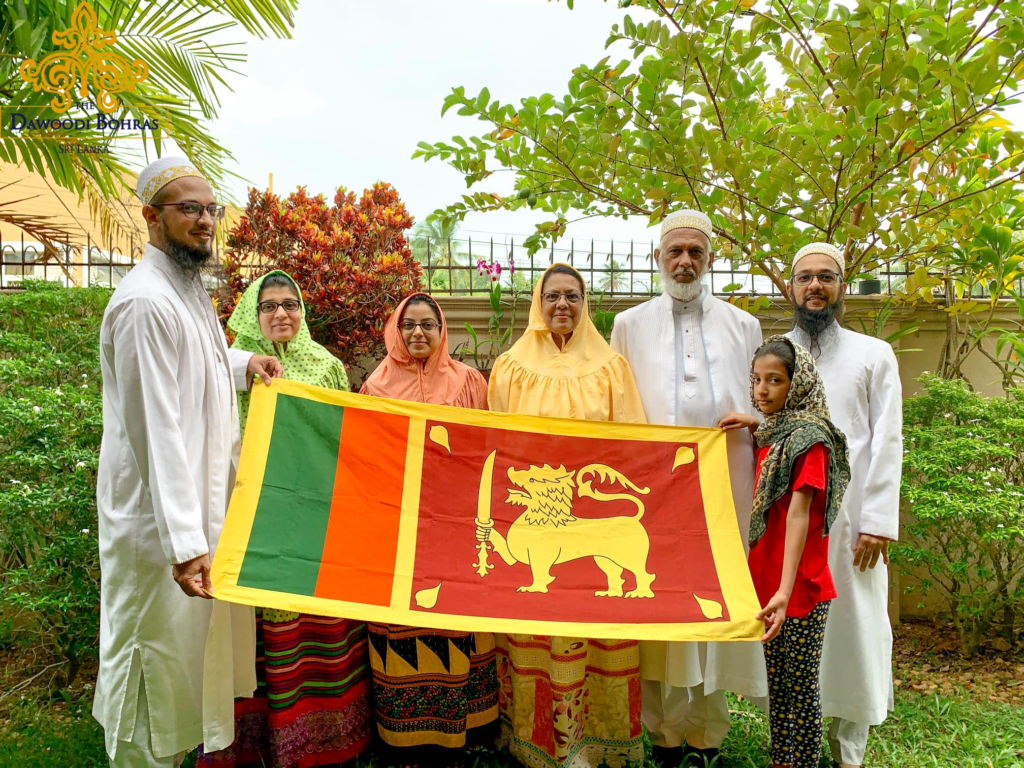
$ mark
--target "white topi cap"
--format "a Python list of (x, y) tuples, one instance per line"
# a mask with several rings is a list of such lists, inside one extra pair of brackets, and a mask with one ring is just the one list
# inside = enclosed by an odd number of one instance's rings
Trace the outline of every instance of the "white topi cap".
[(793, 259), (792, 266), (792, 270), (795, 271), (799, 261), (806, 256), (813, 254), (818, 254), (825, 255), (833, 259), (839, 267), (841, 273), (845, 273), (845, 262), (843, 251), (828, 243), (816, 242), (804, 246), (798, 251)]
[(194, 177), (205, 178), (186, 158), (178, 157), (166, 157), (155, 161), (147, 166), (139, 175), (136, 185), (136, 193), (144, 205), (148, 205), (157, 193), (166, 185), (174, 180), (186, 177)]
[(705, 234), (711, 240), (713, 236), (712, 222), (708, 216), (702, 212), (694, 210), (680, 210), (664, 219), (661, 230), (661, 238), (664, 238), (667, 233), (675, 229), (686, 228), (695, 229)]

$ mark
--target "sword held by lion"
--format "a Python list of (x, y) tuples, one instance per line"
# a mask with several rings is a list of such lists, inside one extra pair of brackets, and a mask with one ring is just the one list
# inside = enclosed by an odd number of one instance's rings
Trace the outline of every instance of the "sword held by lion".
[[(631, 493), (606, 493), (593, 487), (594, 480), (617, 483), (634, 494), (647, 495), (651, 489), (638, 487), (620, 472), (604, 464), (591, 463), (576, 471), (545, 465), (520, 470), (510, 467), (507, 473), (513, 488), (508, 489), (507, 503), (526, 508), (503, 535), (496, 530), (490, 512), (492, 479), (496, 449), (486, 459), (481, 477), (476, 524), (480, 560), (474, 565), (481, 578), (494, 566), (487, 562), (488, 542), (507, 565), (522, 563), (531, 567), (532, 583), (518, 588), (518, 592), (547, 593), (549, 585), (556, 579), (551, 573), (552, 566), (590, 556), (607, 577), (607, 590), (596, 591), (595, 596), (603, 597), (653, 598), (652, 584), (656, 576), (646, 570), (651, 541), (642, 523), (645, 507), (642, 500)], [(578, 498), (590, 498), (603, 502), (628, 500), (638, 508), (635, 515), (604, 518), (577, 518), (573, 513), (573, 490)], [(636, 589), (623, 593), (623, 573), (626, 569), (635, 576)]]

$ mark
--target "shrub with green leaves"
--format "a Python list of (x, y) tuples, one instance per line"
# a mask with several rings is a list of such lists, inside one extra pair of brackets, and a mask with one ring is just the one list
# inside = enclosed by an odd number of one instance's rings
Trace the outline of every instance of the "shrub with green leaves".
[(987, 638), (1000, 637), (1013, 644), (1016, 633), (1024, 630), (1024, 390), (1011, 390), (1006, 398), (989, 398), (970, 391), (963, 383), (925, 376), (925, 394), (904, 401), (905, 449), (902, 494), (909, 507), (903, 540), (893, 549), (899, 568), (922, 580), (912, 589), (927, 590), (941, 597), (956, 627), (962, 652), (970, 656)]
[(101, 380), (98, 353), (99, 324), (111, 291), (102, 289), (66, 289), (50, 283), (31, 283), (23, 293), (0, 296), (0, 456), (4, 457), (0, 474), (0, 644), (31, 646), (45, 656), (40, 661), (59, 663), (58, 684), (71, 683), (86, 657), (97, 654), (99, 572), (96, 524), (95, 481), (102, 430)]

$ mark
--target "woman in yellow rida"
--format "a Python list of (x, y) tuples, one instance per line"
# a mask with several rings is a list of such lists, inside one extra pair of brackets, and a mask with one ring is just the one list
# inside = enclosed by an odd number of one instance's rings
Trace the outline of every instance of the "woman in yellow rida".
[[(523, 765), (533, 768), (584, 768), (606, 764), (612, 768), (643, 760), (640, 717), (639, 649), (636, 641), (509, 635), (497, 635), (501, 741)], [(558, 263), (549, 268), (535, 287), (528, 326), (525, 335), (495, 362), (489, 383), (488, 398), (491, 411), (603, 421), (646, 422), (635, 380), (627, 362), (608, 345), (590, 318), (583, 279), (574, 268)]]

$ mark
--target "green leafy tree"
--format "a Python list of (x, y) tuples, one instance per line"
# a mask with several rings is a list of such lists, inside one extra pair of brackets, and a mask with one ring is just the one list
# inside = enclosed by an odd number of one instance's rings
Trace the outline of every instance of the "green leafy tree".
[(445, 246), (447, 242), (455, 239), (458, 235), (459, 227), (457, 222), (449, 220), (445, 222), (434, 219), (428, 219), (416, 223), (410, 233), (409, 244), (414, 254), (424, 254), (424, 259), (428, 243), (433, 252), (440, 252)]
[(629, 273), (622, 263), (613, 258), (609, 258), (608, 271), (603, 277), (599, 286), (601, 291), (610, 293), (621, 292), (628, 289), (629, 283)]
[(458, 222), (453, 220), (443, 221), (436, 219), (427, 219), (416, 223), (410, 233), (409, 246), (415, 260), (419, 262), (424, 269), (428, 286), (435, 290), (449, 290), (468, 287), (470, 278), (465, 271), (447, 270), (448, 266), (469, 266), (469, 257), (459, 251), (459, 244), (456, 240), (459, 228)]
[[(935, 272), (921, 266), (909, 277), (905, 286), (896, 292), (896, 298), (912, 304), (923, 302), (938, 304), (945, 310), (945, 339), (941, 349), (937, 372), (943, 378), (964, 380), (970, 385), (963, 369), (968, 357), (976, 353), (985, 357), (998, 370), (1002, 385), (1008, 396), (1013, 388), (1024, 384), (1024, 297), (1019, 289), (1024, 272), (1024, 240), (1014, 237), (1014, 229), (1024, 229), (1024, 204), (1018, 203), (1002, 219), (1004, 224), (980, 223), (970, 238), (960, 241), (960, 226), (955, 224), (944, 228), (950, 233), (950, 248), (943, 252)], [(1016, 315), (997, 323), (997, 314), (1005, 307), (1015, 307)]]
[[(951, 252), (951, 241), (970, 242), (984, 223), (998, 225), (1007, 205), (1020, 199), (1019, 180), (1024, 170), (1024, 138), (1000, 113), (1014, 101), (1024, 69), (1024, 9), (1020, 0), (860, 0), (850, 6), (802, 0), (718, 1), (621, 0), (630, 13), (613, 27), (605, 45), (615, 54), (575, 69), (561, 98), (549, 93), (522, 98), (518, 105), (455, 87), (442, 106), (488, 124), (481, 135), (420, 145), (414, 157), (447, 161), (473, 188), (499, 170), (516, 174), (516, 192), (508, 197), (479, 190), (437, 212), (444, 220), (459, 220), (470, 212), (533, 207), (553, 214), (528, 241), (533, 249), (562, 235), (572, 216), (643, 216), (655, 224), (672, 208), (687, 206), (704, 210), (714, 220), (721, 256), (738, 260), (782, 287), (785, 277), (784, 256), (812, 238), (845, 245), (849, 277), (885, 262), (925, 266)], [(782, 82), (773, 82), (766, 61), (782, 72)]]
[[(159, 129), (142, 132), (143, 141), (118, 141), (129, 130), (96, 128), (95, 112), (84, 112), (73, 107), (63, 117), (93, 117), (92, 130), (25, 130), (17, 137), (10, 131), (10, 115), (17, 110), (34, 120), (62, 117), (50, 105), (52, 94), (35, 90), (18, 74), (22, 63), (63, 49), (53, 41), (53, 33), (68, 29), (80, 0), (19, 0), (0, 4), (0, 111), (5, 123), (0, 140), (0, 159), (40, 174), (55, 183), (88, 198), (94, 213), (106, 229), (126, 226), (127, 218), (117, 202), (128, 190), (128, 160), (138, 157), (138, 151), (160, 155), (174, 143), (217, 187), (225, 178), (225, 163), (231, 154), (208, 130), (203, 122), (216, 116), (219, 104), (216, 92), (229, 86), (227, 78), (246, 60), (238, 39), (244, 35), (288, 37), (297, 0), (156, 0), (147, 3), (130, 0), (95, 0), (91, 3), (100, 29), (118, 33), (114, 50), (130, 61), (141, 58), (148, 66), (148, 77), (131, 92), (120, 93), (121, 107), (105, 117), (119, 121), (159, 119)], [(73, 146), (74, 152), (61, 152), (61, 146)]]

